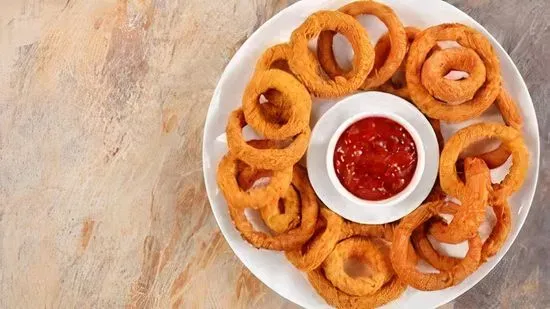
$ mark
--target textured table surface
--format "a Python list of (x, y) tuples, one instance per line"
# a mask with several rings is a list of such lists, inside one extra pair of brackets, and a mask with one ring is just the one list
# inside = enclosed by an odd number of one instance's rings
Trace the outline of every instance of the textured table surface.
[[(296, 307), (268, 289), (248, 272), (228, 247), (215, 222), (206, 197), (201, 170), (201, 136), (208, 104), (222, 70), (239, 47), (256, 28), (289, 3), (283, 0), (96, 0), (4, 0), (0, 4), (0, 308), (112, 308), (116, 307), (291, 308)], [(477, 285), (444, 308), (550, 308), (550, 223), (549, 193), (550, 85), (550, 6), (546, 0), (451, 0), (452, 4), (469, 14), (487, 28), (511, 55), (528, 85), (537, 111), (541, 135), (542, 157), (538, 190), (531, 212), (517, 240), (499, 265)]]

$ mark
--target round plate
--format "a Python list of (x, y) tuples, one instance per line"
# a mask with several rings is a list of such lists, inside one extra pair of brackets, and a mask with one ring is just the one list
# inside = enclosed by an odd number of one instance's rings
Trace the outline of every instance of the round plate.
[[(411, 212), (420, 205), (430, 192), (437, 176), (439, 164), (439, 155), (437, 139), (432, 127), (423, 114), (412, 104), (394, 95), (373, 91), (369, 91), (350, 96), (336, 104), (319, 119), (312, 132), (307, 155), (307, 163), (309, 179), (319, 198), (326, 206), (346, 219), (356, 222), (368, 224), (382, 224), (397, 220)], [(425, 165), (419, 182), (416, 187), (403, 201), (388, 205), (374, 205), (366, 206), (350, 200), (340, 193), (330, 179), (326, 161), (329, 142), (336, 131), (342, 123), (354, 116), (365, 112), (384, 112), (394, 114), (401, 117), (415, 128), (421, 138), (425, 156)]]
[[(256, 61), (265, 49), (277, 43), (288, 41), (292, 30), (297, 27), (313, 12), (324, 9), (336, 9), (352, 1), (338, 0), (302, 0), (282, 11), (259, 28), (242, 46), (234, 56), (226, 68), (214, 93), (206, 121), (203, 142), (203, 168), (206, 188), (213, 212), (222, 232), (230, 246), (246, 267), (266, 285), (287, 299), (303, 307), (310, 308), (328, 308), (327, 304), (313, 289), (303, 274), (288, 263), (282, 253), (255, 249), (243, 240), (232, 224), (228, 212), (226, 203), (216, 184), (216, 170), (218, 162), (227, 151), (224, 133), (229, 113), (240, 105), (243, 91), (252, 74)], [(452, 300), (472, 287), (490, 272), (508, 250), (519, 232), (526, 218), (533, 199), (538, 175), (539, 161), (539, 135), (535, 111), (526, 86), (520, 74), (510, 58), (496, 40), (480, 25), (467, 15), (446, 2), (438, 0), (387, 0), (382, 2), (392, 7), (404, 24), (423, 28), (440, 23), (457, 22), (471, 26), (479, 30), (489, 38), (499, 55), (505, 86), (520, 107), (524, 121), (524, 137), (530, 152), (530, 164), (526, 180), (521, 190), (514, 194), (510, 199), (512, 211), (512, 227), (509, 237), (498, 254), (458, 285), (441, 291), (425, 292), (408, 288), (402, 296), (384, 307), (388, 308), (419, 307), (425, 308), (436, 307)], [(384, 32), (384, 28), (376, 19), (369, 16), (360, 18), (361, 23), (368, 27), (371, 40), (375, 40)], [(313, 124), (335, 102), (330, 100), (316, 100), (312, 114)], [(479, 119), (457, 125), (443, 127), (443, 134), (447, 136), (460, 127), (486, 119), (499, 118), (492, 110)], [(493, 170), (492, 175), (494, 180), (502, 177), (503, 170)], [(451, 248), (451, 254), (461, 255), (455, 251)]]

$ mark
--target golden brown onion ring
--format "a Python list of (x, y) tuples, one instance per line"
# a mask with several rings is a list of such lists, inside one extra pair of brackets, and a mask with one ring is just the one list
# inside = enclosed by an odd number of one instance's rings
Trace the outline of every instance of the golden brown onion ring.
[[(477, 91), (484, 83), (486, 79), (486, 70), (483, 62), (475, 51), (469, 48), (459, 47), (434, 51), (426, 60), (422, 67), (421, 80), (423, 85), (430, 95), (443, 102), (454, 105), (459, 104), (472, 99), (475, 95)], [(470, 77), (460, 80), (452, 80), (445, 77), (451, 70), (467, 72)]]
[(439, 221), (430, 226), (429, 232), (439, 241), (448, 243), (457, 244), (477, 236), (479, 227), (485, 219), (486, 215), (485, 209), (488, 204), (488, 199), (492, 189), (489, 170), (484, 161), (478, 158), (472, 158), (470, 157), (465, 159), (464, 164), (466, 184), (466, 190), (463, 195), (458, 197), (462, 205), (449, 224)]
[(493, 193), (491, 196), (492, 203), (497, 202), (507, 197), (520, 188), (525, 179), (529, 162), (529, 154), (521, 133), (519, 131), (504, 125), (493, 123), (479, 123), (464, 128), (455, 133), (447, 142), (440, 157), (440, 171), (439, 175), (441, 186), (444, 192), (451, 196), (460, 197), (467, 193), (467, 189), (465, 185), (459, 178), (457, 173), (456, 164), (459, 155), (465, 148), (478, 141), (488, 138), (496, 138), (500, 139), (506, 149), (510, 151), (512, 155), (512, 165), (508, 174), (500, 184), (493, 184)]
[(500, 249), (504, 243), (508, 236), (511, 228), (511, 211), (507, 201), (503, 200), (498, 203), (495, 203), (492, 207), (496, 216), (497, 220), (495, 225), (493, 228), (491, 233), (488, 238), (484, 243), (482, 248), (481, 257), (481, 262), (485, 262), (489, 258), (495, 255)]
[[(371, 44), (366, 33), (359, 22), (349, 15), (336, 11), (319, 11), (309, 16), (304, 23), (300, 26), (292, 33), (291, 38), (292, 51), (293, 55), (289, 62), (290, 68), (313, 95), (321, 97), (336, 97), (346, 95), (356, 91), (362, 84), (368, 75), (372, 68), (374, 60), (374, 49)], [(310, 51), (308, 47), (309, 40), (319, 36), (322, 31), (333, 31), (343, 34), (351, 44), (354, 50), (353, 68), (348, 72), (332, 79), (327, 76), (323, 76), (323, 71), (315, 54)]]
[[(393, 10), (389, 7), (383, 4), (372, 1), (356, 1), (344, 6), (339, 9), (340, 12), (356, 17), (360, 15), (373, 15), (377, 17), (387, 26), (390, 40), (390, 46), (389, 51), (385, 60), (381, 65), (372, 70), (361, 86), (364, 89), (373, 89), (383, 84), (387, 81), (396, 73), (404, 59), (407, 49), (407, 35), (401, 22)], [(339, 76), (346, 76), (347, 72), (341, 69), (338, 65), (335, 58), (333, 48), (333, 39), (336, 33), (333, 31), (323, 31), (319, 36), (317, 48), (319, 62), (326, 73), (332, 78)]]
[(277, 203), (281, 196), (285, 194), (292, 180), (292, 168), (288, 168), (273, 172), (270, 183), (264, 187), (247, 190), (240, 187), (237, 181), (238, 171), (238, 159), (230, 153), (223, 157), (218, 166), (217, 175), (217, 183), (225, 198), (228, 204), (235, 208), (249, 208), (258, 209), (270, 204)]
[(230, 152), (242, 161), (255, 168), (269, 170), (279, 170), (291, 167), (300, 160), (306, 151), (308, 146), (311, 131), (308, 125), (301, 133), (295, 137), (289, 145), (283, 148), (273, 147), (266, 149), (257, 148), (247, 143), (242, 134), (242, 128), (247, 124), (245, 120), (244, 115), (241, 109), (237, 109), (230, 114), (226, 130), (227, 140)]
[(404, 282), (395, 276), (387, 283), (374, 293), (366, 296), (353, 296), (343, 292), (336, 288), (326, 277), (321, 267), (317, 269), (308, 273), (308, 280), (314, 288), (325, 300), (329, 304), (337, 308), (373, 308), (381, 306), (399, 297), (405, 290), (407, 286)]
[[(459, 122), (477, 117), (493, 103), (500, 92), (501, 86), (500, 64), (492, 45), (482, 34), (470, 27), (460, 24), (443, 24), (431, 27), (421, 32), (412, 44), (407, 58), (406, 73), (407, 86), (414, 104), (418, 106), (421, 111), (429, 117), (450, 122)], [(473, 98), (459, 105), (449, 105), (434, 98), (424, 86), (421, 80), (422, 67), (428, 55), (437, 42), (445, 40), (456, 41), (462, 46), (473, 49), (483, 62), (486, 70), (486, 80)]]
[[(507, 91), (503, 88), (500, 93), (495, 102), (501, 114), (505, 124), (517, 130), (522, 130), (523, 122), (519, 108)], [(497, 168), (506, 162), (510, 155), (510, 153), (502, 143), (499, 147), (494, 150), (479, 155), (477, 156), (484, 160), (490, 169)]]
[(285, 253), (288, 260), (297, 268), (303, 271), (311, 271), (319, 267), (322, 263), (332, 251), (339, 240), (343, 222), (343, 218), (328, 209), (324, 207), (320, 211), (320, 220), (324, 220), (326, 224), (321, 224), (312, 238), (300, 248)]
[[(309, 126), (309, 121), (311, 109), (311, 98), (306, 88), (296, 79), (291, 75), (280, 70), (268, 70), (256, 72), (250, 81), (245, 90), (242, 101), (242, 108), (245, 117), (246, 123), (263, 136), (270, 139), (282, 139), (291, 137), (303, 132), (304, 128)], [(285, 109), (289, 109), (289, 118), (285, 123), (273, 122), (261, 112), (260, 96), (268, 90), (275, 90), (279, 92)], [(278, 100), (276, 100), (271, 104), (277, 104)]]
[[(323, 263), (323, 268), (326, 278), (337, 288), (343, 292), (352, 295), (358, 296), (371, 295), (377, 291), (393, 277), (394, 273), (388, 258), (383, 252), (378, 244), (366, 237), (351, 237), (337, 244), (334, 249)], [(357, 258), (369, 265), (373, 272), (371, 276), (351, 276), (345, 270), (345, 262), (351, 258)]]
[[(405, 79), (405, 66), (409, 48), (416, 36), (421, 30), (414, 27), (405, 27), (407, 38), (407, 54), (397, 72), (387, 81), (378, 88), (381, 91), (395, 95), (407, 100), (410, 100), (410, 96)], [(387, 33), (380, 38), (375, 46), (375, 61), (373, 70), (375, 71), (383, 65), (388, 57), (391, 47), (390, 38)], [(403, 79), (402, 85), (397, 84), (393, 79)]]
[(319, 208), (316, 197), (307, 177), (307, 173), (304, 168), (296, 165), (293, 171), (292, 185), (299, 192), (301, 208), (301, 220), (299, 226), (284, 233), (272, 236), (260, 231), (256, 231), (246, 217), (243, 209), (228, 203), (229, 212), (235, 226), (243, 238), (256, 248), (262, 248), (281, 251), (292, 250), (298, 248), (306, 242), (314, 234)]
[(440, 201), (436, 202), (429, 202), (422, 205), (410, 214), (403, 218), (395, 230), (391, 250), (391, 261), (395, 271), (401, 280), (415, 288), (421, 290), (436, 290), (443, 289), (458, 284), (479, 267), (482, 243), (478, 235), (468, 240), (469, 249), (464, 259), (450, 270), (437, 273), (422, 273), (416, 269), (416, 264), (410, 263), (407, 258), (407, 250), (412, 232), (425, 222), (438, 213), (443, 206), (445, 202)]
[(278, 69), (286, 72), (291, 73), (288, 63), (292, 56), (292, 47), (288, 44), (284, 43), (282, 44), (278, 44), (266, 49), (257, 62), (255, 70), (257, 72), (264, 71), (272, 69)]

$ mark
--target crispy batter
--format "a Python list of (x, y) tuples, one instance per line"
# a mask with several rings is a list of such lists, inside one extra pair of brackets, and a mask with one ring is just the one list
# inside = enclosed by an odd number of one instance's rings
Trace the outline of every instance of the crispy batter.
[(244, 139), (242, 133), (242, 129), (246, 124), (244, 115), (241, 109), (237, 109), (230, 114), (226, 130), (227, 140), (230, 152), (238, 158), (254, 168), (270, 170), (279, 170), (291, 167), (300, 160), (306, 151), (308, 146), (310, 133), (311, 133), (309, 126), (305, 127), (302, 132), (297, 135), (289, 145), (283, 148), (277, 147), (273, 147), (266, 149), (260, 149), (248, 144)]
[[(290, 68), (313, 95), (321, 97), (336, 97), (349, 94), (357, 90), (362, 84), (368, 75), (372, 68), (374, 60), (374, 49), (371, 44), (366, 33), (359, 22), (349, 15), (336, 11), (319, 11), (309, 16), (303, 24), (293, 31), (291, 38), (292, 51), (293, 55), (289, 62)], [(343, 34), (351, 44), (354, 50), (353, 69), (341, 76), (338, 76), (333, 79), (323, 75), (324, 71), (320, 66), (317, 56), (308, 49), (308, 42), (318, 36), (323, 31), (333, 31)]]
[(387, 283), (374, 293), (366, 296), (353, 296), (343, 292), (336, 288), (326, 277), (321, 267), (320, 268), (308, 273), (308, 277), (309, 281), (317, 292), (324, 298), (327, 303), (337, 308), (373, 308), (381, 306), (399, 297), (406, 290), (406, 284), (401, 280), (395, 276)]
[[(443, 102), (454, 105), (462, 103), (472, 99), (477, 91), (484, 83), (486, 79), (486, 70), (482, 60), (473, 49), (463, 47), (435, 50), (426, 60), (422, 67), (421, 78), (422, 84), (426, 89), (430, 95)], [(469, 77), (464, 79), (458, 80), (444, 78), (451, 70), (468, 72)]]
[(322, 219), (326, 224), (319, 224), (316, 232), (310, 240), (300, 248), (286, 252), (287, 259), (297, 268), (303, 271), (311, 271), (319, 267), (322, 263), (332, 251), (339, 240), (343, 221), (342, 217), (323, 207), (320, 211), (320, 221)]
[(479, 123), (464, 128), (455, 133), (447, 142), (441, 155), (440, 160), (440, 168), (439, 177), (442, 189), (446, 193), (451, 196), (459, 197), (464, 195), (467, 190), (466, 186), (459, 178), (457, 173), (456, 164), (459, 155), (461, 151), (473, 143), (487, 138), (498, 137), (504, 145), (512, 154), (512, 166), (508, 174), (501, 183), (493, 185), (493, 193), (491, 196), (491, 203), (497, 202), (508, 197), (511, 194), (519, 189), (523, 183), (527, 172), (529, 157), (526, 145), (520, 132), (510, 127), (504, 125), (493, 123)]
[(284, 195), (291, 182), (292, 176), (292, 168), (288, 168), (273, 172), (270, 183), (264, 187), (247, 190), (240, 187), (237, 181), (238, 169), (238, 159), (230, 153), (223, 157), (218, 166), (217, 175), (217, 182), (228, 204), (236, 208), (249, 208), (258, 209), (273, 203), (277, 203), (280, 197)]
[(286, 72), (291, 73), (288, 63), (292, 56), (292, 49), (290, 45), (286, 43), (278, 44), (266, 49), (257, 62), (255, 70), (258, 72), (273, 69), (278, 69)]
[(481, 262), (485, 262), (489, 258), (495, 255), (500, 249), (504, 243), (508, 236), (511, 228), (511, 211), (508, 202), (504, 200), (496, 203), (492, 206), (496, 216), (497, 220), (496, 224), (493, 228), (491, 233), (488, 238), (484, 243), (482, 248), (481, 257)]
[[(407, 100), (410, 100), (410, 95), (405, 78), (405, 66), (410, 46), (418, 34), (421, 30), (414, 27), (405, 27), (407, 38), (407, 53), (397, 72), (387, 81), (378, 88), (381, 91), (393, 94)], [(383, 65), (388, 57), (391, 46), (390, 37), (386, 32), (378, 41), (375, 47), (375, 61), (373, 70), (376, 70)], [(401, 85), (393, 80), (402, 80)]]
[[(421, 32), (412, 44), (407, 58), (406, 73), (407, 83), (413, 103), (419, 107), (421, 111), (429, 117), (450, 122), (459, 122), (477, 117), (491, 105), (499, 94), (501, 86), (500, 63), (490, 42), (477, 30), (461, 24), (441, 24), (427, 29)], [(461, 46), (473, 49), (483, 62), (486, 70), (486, 81), (479, 89), (473, 99), (458, 105), (449, 105), (434, 98), (424, 86), (421, 80), (422, 67), (428, 55), (437, 42), (443, 40), (450, 40), (457, 41)]]
[[(379, 245), (365, 237), (352, 237), (338, 243), (332, 252), (323, 263), (323, 268), (326, 278), (337, 288), (343, 292), (352, 295), (358, 296), (371, 295), (377, 291), (393, 277), (394, 273), (388, 257), (384, 254)], [(373, 271), (372, 275), (368, 276), (351, 276), (345, 270), (345, 262), (350, 258), (357, 258), (369, 265)]]
[(284, 233), (272, 236), (260, 231), (256, 231), (244, 214), (244, 209), (237, 207), (228, 202), (229, 213), (235, 226), (243, 238), (256, 248), (262, 248), (281, 251), (288, 250), (292, 250), (298, 248), (306, 242), (314, 233), (319, 210), (319, 208), (314, 191), (309, 182), (305, 169), (296, 165), (293, 171), (292, 185), (299, 192), (301, 208), (301, 220), (299, 226)]
[[(407, 51), (407, 36), (404, 28), (401, 22), (393, 10), (389, 7), (383, 4), (372, 1), (357, 1), (344, 6), (339, 9), (340, 12), (356, 17), (360, 15), (373, 15), (379, 18), (389, 29), (390, 46), (384, 62), (373, 70), (370, 73), (361, 86), (362, 89), (373, 89), (383, 84), (391, 78), (399, 68), (404, 58)], [(333, 48), (333, 39), (336, 33), (333, 31), (322, 31), (318, 39), (317, 49), (319, 61), (325, 72), (332, 78), (339, 76), (346, 76), (347, 72), (341, 69), (335, 59)]]
[(491, 192), (491, 182), (489, 170), (484, 161), (478, 158), (466, 158), (464, 163), (466, 183), (466, 190), (463, 195), (458, 197), (462, 204), (459, 211), (454, 215), (453, 219), (449, 224), (439, 221), (435, 222), (429, 229), (430, 234), (439, 241), (448, 243), (457, 244), (472, 238), (477, 235), (479, 227), (485, 219), (485, 209), (488, 204), (488, 199)]
[[(311, 110), (311, 98), (306, 88), (297, 80), (291, 75), (280, 70), (268, 70), (256, 72), (250, 81), (245, 90), (242, 101), (242, 109), (244, 113), (246, 123), (263, 136), (270, 139), (282, 139), (291, 137), (297, 135), (309, 126), (309, 121)], [(277, 121), (273, 122), (261, 112), (260, 96), (268, 90), (275, 90), (279, 92), (281, 97), (280, 100), (273, 100), (272, 104), (282, 104), (281, 101), (285, 103), (281, 107), (289, 110), (289, 119), (283, 124)]]
[(411, 235), (414, 230), (438, 213), (445, 203), (442, 201), (429, 202), (422, 205), (410, 214), (403, 218), (395, 230), (391, 250), (391, 260), (395, 271), (401, 280), (419, 290), (436, 290), (443, 289), (458, 284), (479, 267), (482, 243), (478, 235), (468, 240), (469, 248), (467, 255), (461, 262), (448, 271), (442, 271), (438, 273), (422, 273), (416, 269), (416, 264), (410, 263), (407, 259), (407, 247), (410, 242)]

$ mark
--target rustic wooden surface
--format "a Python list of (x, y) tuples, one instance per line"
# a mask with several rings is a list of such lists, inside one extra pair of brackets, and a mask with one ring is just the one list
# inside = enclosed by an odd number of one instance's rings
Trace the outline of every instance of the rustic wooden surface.
[[(228, 247), (212, 216), (203, 185), (201, 167), (201, 140), (203, 124), (212, 92), (224, 67), (237, 49), (255, 29), (288, 3), (283, 0), (227, 0), (221, 1), (177, 0), (5, 0), (0, 5), (0, 308), (111, 308), (115, 307), (288, 308), (296, 307), (268, 289), (247, 271)], [(537, 196), (524, 228), (504, 260), (479, 284), (445, 308), (541, 308), (550, 306), (550, 224), (544, 220), (550, 217), (547, 201), (550, 184), (549, 134), (550, 62), (550, 7), (546, 0), (517, 1), (511, 0), (453, 0), (452, 3), (478, 20), (500, 41), (515, 61), (529, 86), (539, 118), (543, 157)]]

